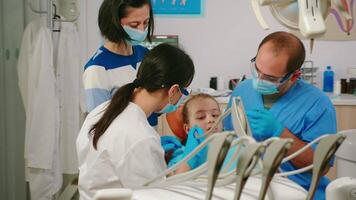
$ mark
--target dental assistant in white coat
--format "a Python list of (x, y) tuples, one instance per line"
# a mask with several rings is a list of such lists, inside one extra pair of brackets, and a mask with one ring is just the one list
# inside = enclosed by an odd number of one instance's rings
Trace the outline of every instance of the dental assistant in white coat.
[(194, 74), (194, 66), (190, 57), (180, 49), (167, 44), (161, 44), (150, 51), (144, 59), (134, 81), (119, 88), (111, 100), (105, 102), (90, 112), (85, 121), (80, 132), (76, 142), (79, 164), (79, 191), (81, 199), (91, 199), (97, 190), (108, 188), (136, 188), (141, 186), (146, 182), (155, 177), (167, 168), (164, 157), (164, 151), (161, 146), (159, 133), (148, 124), (147, 117), (154, 112), (163, 113), (174, 111), (177, 107), (183, 96), (185, 89), (192, 81)]

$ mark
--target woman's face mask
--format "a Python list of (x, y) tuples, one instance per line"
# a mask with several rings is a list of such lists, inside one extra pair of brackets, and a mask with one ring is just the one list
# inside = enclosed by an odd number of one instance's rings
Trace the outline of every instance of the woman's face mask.
[(123, 28), (127, 34), (128, 34), (131, 39), (132, 40), (127, 40), (128, 43), (132, 45), (137, 45), (144, 41), (146, 39), (148, 32), (148, 28), (147, 28), (143, 31), (133, 28), (129, 26), (124, 25)]
[(184, 96), (183, 94), (177, 103), (173, 105), (174, 104), (169, 103), (161, 110), (157, 113), (161, 113), (160, 114), (173, 112), (177, 110), (180, 104), (182, 104), (184, 100)]
[(189, 91), (187, 89), (183, 88), (181, 89), (180, 90), (181, 96), (179, 100), (178, 100), (176, 104), (172, 104), (169, 102), (163, 109), (156, 113), (164, 114), (162, 113), (168, 113), (176, 111), (181, 104), (182, 104), (189, 94)]

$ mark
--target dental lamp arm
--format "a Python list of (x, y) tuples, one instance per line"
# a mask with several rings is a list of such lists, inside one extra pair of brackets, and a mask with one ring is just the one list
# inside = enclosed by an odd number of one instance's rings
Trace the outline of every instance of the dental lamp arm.
[[(314, 152), (311, 147), (308, 147), (307, 149), (291, 160), (291, 162), (294, 166), (298, 168), (302, 168), (307, 166), (313, 164), (313, 158)], [(308, 143), (305, 142), (301, 140), (292, 133), (286, 128), (285, 128), (280, 136), (282, 138), (290, 138), (294, 140), (294, 142), (287, 155), (290, 155), (307, 145)]]
[(253, 10), (260, 25), (264, 30), (268, 30), (269, 28), (268, 24), (266, 22), (263, 17), (260, 9), (259, 2), (258, 0), (251, 0), (251, 3)]
[(292, 2), (295, 0), (277, 0), (279, 1), (273, 0), (251, 0), (251, 4), (254, 12), (256, 16), (257, 20), (262, 28), (265, 30), (268, 30), (269, 28), (268, 24), (267, 23), (264, 19), (262, 15), (262, 13), (260, 9), (260, 6), (264, 6), (274, 4), (287, 4)]

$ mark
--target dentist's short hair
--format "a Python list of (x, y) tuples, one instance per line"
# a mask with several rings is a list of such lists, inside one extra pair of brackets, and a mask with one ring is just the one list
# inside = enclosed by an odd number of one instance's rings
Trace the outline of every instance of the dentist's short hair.
[(265, 37), (260, 44), (258, 48), (258, 51), (265, 43), (270, 42), (274, 45), (275, 51), (278, 53), (282, 51), (286, 51), (288, 53), (289, 57), (287, 65), (287, 69), (288, 73), (294, 72), (295, 71), (301, 68), (304, 62), (305, 58), (305, 48), (301, 40), (296, 36), (290, 33), (282, 31), (278, 31), (270, 34)]

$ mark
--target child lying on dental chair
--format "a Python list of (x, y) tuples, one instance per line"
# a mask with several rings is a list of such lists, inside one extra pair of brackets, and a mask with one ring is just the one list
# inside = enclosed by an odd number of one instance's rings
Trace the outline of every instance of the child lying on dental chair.
[[(182, 108), (178, 109), (174, 114), (176, 118), (182, 117), (182, 122), (177, 124), (178, 119), (172, 119), (168, 120), (168, 123), (176, 123), (175, 125), (169, 124), (175, 127), (180, 126), (182, 129), (175, 132), (182, 131), (187, 135), (177, 135), (180, 137), (172, 136), (161, 136), (161, 142), (162, 146), (165, 151), (168, 167), (172, 166), (188, 155), (186, 152), (190, 152), (198, 145), (203, 142), (204, 138), (195, 137), (196, 134), (201, 135), (210, 130), (221, 113), (218, 102), (210, 95), (204, 93), (200, 93), (191, 96), (184, 104)], [(179, 173), (193, 169), (199, 166), (206, 161), (207, 148), (205, 147), (192, 159), (181, 165), (186, 166), (179, 169)], [(222, 126), (220, 123), (213, 132), (222, 132)]]

